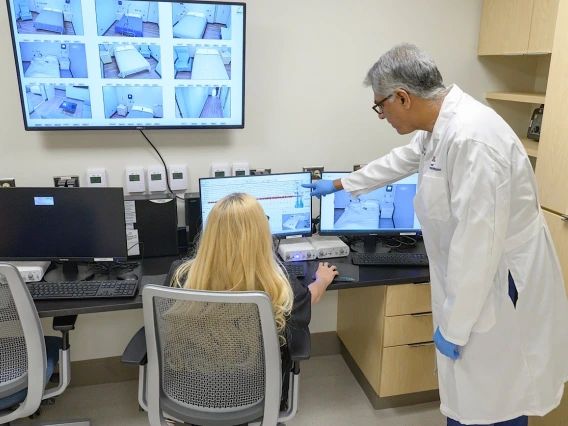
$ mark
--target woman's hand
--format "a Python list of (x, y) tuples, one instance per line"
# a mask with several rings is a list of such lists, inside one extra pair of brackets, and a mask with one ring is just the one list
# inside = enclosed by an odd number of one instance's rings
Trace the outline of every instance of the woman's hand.
[(312, 299), (312, 305), (316, 303), (320, 300), (328, 286), (330, 285), (334, 278), (334, 277), (338, 275), (337, 267), (335, 265), (331, 265), (327, 262), (324, 263), (320, 262), (317, 270), (315, 274), (316, 280), (311, 284), (308, 287), (311, 293)]

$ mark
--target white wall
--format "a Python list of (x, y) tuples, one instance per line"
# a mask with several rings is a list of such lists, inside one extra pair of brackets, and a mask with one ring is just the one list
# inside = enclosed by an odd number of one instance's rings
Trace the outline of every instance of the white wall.
[[(483, 99), (485, 91), (497, 88), (500, 82), (516, 78), (511, 69), (496, 69), (476, 56), (482, 0), (406, 0), (394, 2), (387, 0), (358, 0), (356, 8), (347, 0), (289, 0), (284, 7), (277, 1), (248, 0), (246, 75), (246, 124), (244, 130), (148, 131), (148, 135), (169, 163), (187, 162), (189, 170), (189, 191), (198, 191), (197, 178), (209, 175), (211, 163), (246, 161), (253, 167), (270, 167), (275, 172), (299, 171), (304, 166), (323, 165), (329, 170), (350, 170), (353, 164), (366, 163), (409, 141), (410, 136), (401, 137), (385, 122), (379, 121), (371, 108), (373, 97), (371, 90), (361, 85), (367, 71), (381, 54), (398, 42), (413, 42), (430, 52), (437, 62), (447, 84), (456, 83), (477, 99)], [(87, 168), (105, 167), (111, 185), (122, 185), (125, 166), (158, 164), (159, 159), (141, 135), (134, 131), (24, 132), (6, 10), (3, 4), (0, 8), (0, 53), (6, 64), (0, 68), (0, 81), (5, 81), (0, 125), (0, 176), (15, 177), (18, 186), (50, 186), (54, 175), (64, 173), (84, 175)], [(142, 324), (141, 311), (126, 311), (112, 314), (96, 314), (80, 317), (77, 329), (72, 335), (74, 360), (120, 355), (129, 338)], [(336, 327), (337, 292), (329, 292), (313, 310), (312, 332), (333, 331)]]

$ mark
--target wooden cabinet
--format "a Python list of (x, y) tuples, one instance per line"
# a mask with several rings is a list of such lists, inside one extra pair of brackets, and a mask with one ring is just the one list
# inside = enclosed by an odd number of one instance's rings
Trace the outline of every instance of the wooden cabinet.
[(431, 310), (431, 290), (429, 284), (405, 284), (398, 285), (339, 290), (337, 332), (344, 345), (379, 397), (388, 397), (437, 389), (438, 385), (435, 371), (435, 348), (432, 341), (433, 329)]
[(483, 4), (480, 35), (478, 50), (478, 55), (499, 55), (549, 53), (552, 51), (552, 44), (558, 4), (558, 0), (484, 0)]
[[(568, 193), (567, 189), (568, 175), (568, 144), (567, 140), (568, 130), (568, 54), (568, 1), (561, 0), (558, 11), (558, 21), (556, 25), (557, 30), (555, 34), (554, 47), (551, 59), (543, 120), (539, 148), (539, 154), (536, 173), (539, 189), (540, 202), (543, 207), (561, 214), (568, 214)], [(564, 267), (568, 268), (568, 262)]]

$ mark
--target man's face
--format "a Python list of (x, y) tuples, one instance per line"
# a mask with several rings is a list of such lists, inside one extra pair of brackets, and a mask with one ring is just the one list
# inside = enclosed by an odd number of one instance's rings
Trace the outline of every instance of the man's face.
[(416, 130), (412, 124), (411, 117), (412, 117), (410, 107), (410, 97), (406, 91), (400, 89), (390, 96), (386, 96), (381, 94), (375, 94), (375, 105), (378, 105), (375, 109), (380, 119), (386, 119), (395, 129), (398, 133), (402, 135), (411, 133)]

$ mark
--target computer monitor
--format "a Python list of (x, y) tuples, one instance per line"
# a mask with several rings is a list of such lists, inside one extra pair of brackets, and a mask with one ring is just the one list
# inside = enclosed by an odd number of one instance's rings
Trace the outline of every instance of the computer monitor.
[(2, 235), (0, 239), (0, 261), (26, 261), (43, 260), (63, 262), (64, 267), (46, 275), (46, 281), (73, 281), (84, 279), (85, 270), (79, 273), (77, 261), (123, 261), (127, 259), (127, 248), (123, 188), (2, 188), (0, 192), (0, 231)]
[(29, 130), (52, 130), (202, 128), (244, 128), (246, 14), (246, 4), (241, 2), (182, 1), (80, 0), (7, 0), (10, 28), (25, 128)]
[[(343, 190), (321, 198), (321, 212), (320, 235), (357, 235), (374, 237), (366, 240), (366, 250), (372, 246), (374, 251), (375, 236), (389, 237), (406, 235), (411, 236), (421, 235), (421, 227), (414, 209), (413, 200), (417, 190), (418, 174), (416, 173), (396, 182), (360, 196), (356, 199)], [(348, 172), (324, 172), (321, 178), (332, 180), (338, 179), (348, 174)]]
[(263, 208), (269, 220), (272, 235), (279, 237), (298, 235), (307, 236), (311, 235), (311, 201), (310, 190), (300, 185), (311, 183), (311, 173), (296, 173), (233, 177), (204, 178), (200, 179), (200, 193), (201, 199), (203, 228), (205, 229), (208, 215), (217, 201), (227, 195), (234, 193), (248, 193), (257, 199)]

